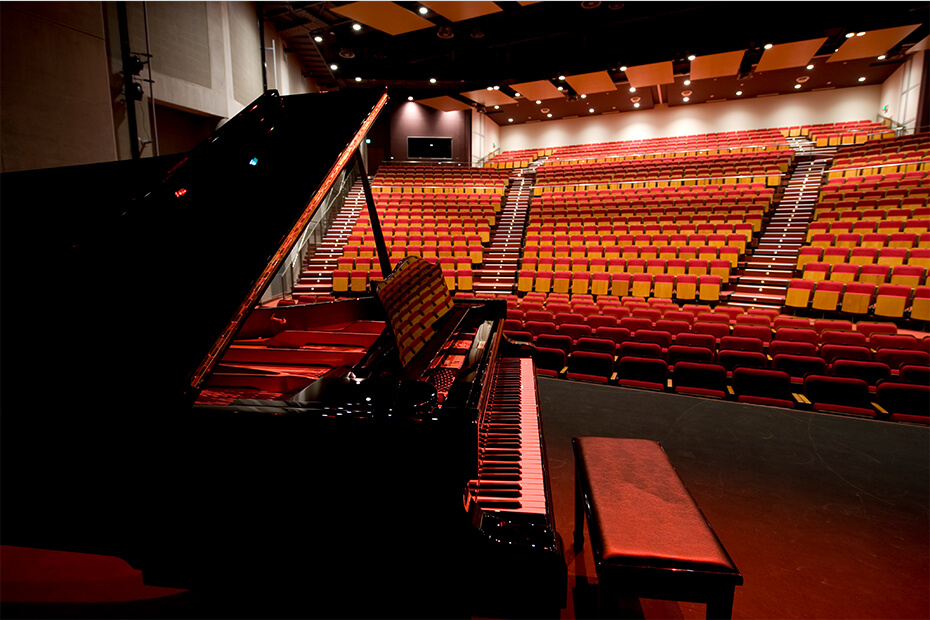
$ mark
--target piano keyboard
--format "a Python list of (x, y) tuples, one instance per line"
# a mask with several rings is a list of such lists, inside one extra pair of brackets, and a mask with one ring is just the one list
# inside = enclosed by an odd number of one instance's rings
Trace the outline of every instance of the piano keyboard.
[(535, 369), (532, 358), (500, 358), (497, 364), (486, 409), (479, 423), (478, 479), (468, 482), (466, 504), (473, 502), (486, 511), (515, 512), (531, 514), (546, 514), (546, 488), (539, 422), (538, 402)]

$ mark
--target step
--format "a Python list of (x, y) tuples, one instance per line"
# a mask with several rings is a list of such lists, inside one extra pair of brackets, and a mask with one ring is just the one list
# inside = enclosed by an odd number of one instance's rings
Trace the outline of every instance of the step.
[(784, 304), (785, 294), (776, 294), (756, 293), (741, 291), (738, 290), (731, 293), (728, 300), (731, 305), (754, 304), (758, 303), (769, 304), (780, 308)]

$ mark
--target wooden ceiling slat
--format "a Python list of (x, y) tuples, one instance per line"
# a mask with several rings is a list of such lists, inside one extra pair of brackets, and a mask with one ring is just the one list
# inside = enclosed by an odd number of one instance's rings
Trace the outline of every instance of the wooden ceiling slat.
[(528, 99), (533, 100), (543, 100), (564, 97), (564, 93), (558, 90), (557, 87), (547, 80), (539, 80), (535, 81), (512, 84), (511, 88)]
[(873, 57), (884, 54), (920, 26), (912, 25), (869, 31), (862, 36), (854, 36), (845, 40), (837, 52), (832, 55), (826, 62), (832, 62), (845, 61)]
[(334, 12), (376, 29), (392, 35), (398, 35), (434, 26), (432, 22), (392, 2), (383, 2), (368, 0), (363, 0), (338, 7), (332, 8)]
[(738, 51), (728, 52), (704, 56), (698, 56), (691, 62), (690, 69), (690, 80), (696, 80), (735, 76), (737, 74), (745, 52), (743, 49)]
[(802, 41), (775, 45), (771, 48), (765, 51), (755, 69), (756, 72), (772, 71), (806, 66), (828, 38), (818, 38)]
[(435, 97), (417, 100), (416, 103), (418, 103), (429, 106), (441, 111), (450, 111), (467, 110), (471, 109), (471, 106), (454, 98), (447, 96), (441, 96), (439, 97)]
[(638, 88), (674, 83), (674, 73), (672, 60), (651, 64), (628, 67), (625, 73), (631, 86)]
[(485, 106), (502, 105), (517, 103), (517, 101), (498, 90), (492, 90), (483, 89), (459, 93), (463, 96)]
[(447, 19), (454, 22), (458, 22), (494, 13), (503, 11), (495, 2), (488, 0), (473, 0), (463, 1), (459, 0), (425, 1), (419, 3)]
[(576, 93), (581, 94), (590, 94), (617, 90), (607, 70), (584, 74), (572, 75), (566, 76), (566, 80)]

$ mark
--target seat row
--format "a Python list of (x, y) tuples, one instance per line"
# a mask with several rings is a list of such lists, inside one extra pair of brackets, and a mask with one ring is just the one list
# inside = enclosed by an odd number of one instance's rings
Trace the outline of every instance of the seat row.
[[(607, 261), (621, 259), (628, 262), (637, 259), (641, 261), (653, 259), (670, 260), (688, 260), (697, 259), (709, 261), (719, 259), (728, 261), (734, 269), (745, 245), (744, 236), (730, 235), (723, 239), (716, 241), (725, 245), (706, 245), (702, 244), (688, 245), (590, 245), (580, 244), (564, 245), (560, 244), (550, 245), (539, 245), (527, 244), (522, 252), (524, 260), (529, 259), (587, 258), (591, 260), (599, 259)], [(644, 263), (636, 263), (642, 267)], [(726, 245), (732, 241), (733, 245)]]
[(807, 309), (825, 312), (838, 312), (858, 316), (870, 315), (888, 319), (897, 319), (908, 318), (918, 321), (930, 321), (930, 287), (926, 286), (913, 287), (890, 284), (875, 285), (870, 283), (854, 282), (845, 284), (841, 282), (831, 281), (812, 282), (808, 280), (795, 279), (790, 281), (786, 295), (785, 307)]
[(831, 246), (827, 247), (811, 246), (802, 246), (799, 251), (796, 269), (803, 271), (807, 264), (815, 262), (836, 265), (846, 263), (856, 265), (870, 265), (874, 264), (891, 266), (911, 264), (912, 254), (916, 265), (922, 265), (922, 261), (926, 259), (926, 248), (886, 247), (858, 247), (852, 248)]
[(538, 271), (521, 270), (518, 275), (518, 291), (525, 293), (530, 291), (581, 294), (631, 296), (646, 298), (652, 297), (666, 300), (714, 302), (719, 301), (723, 278), (718, 275), (656, 275), (645, 273), (568, 272)]
[[(883, 247), (888, 245), (888, 235), (897, 234), (917, 235), (916, 239), (907, 237), (897, 239), (911, 239), (910, 245), (918, 247), (930, 247), (930, 236), (925, 233), (903, 233), (905, 223), (898, 220), (868, 220), (846, 221), (834, 220), (830, 221), (824, 220), (811, 222), (808, 229), (806, 242), (810, 243), (814, 235), (821, 234), (834, 234), (834, 241), (828, 245), (839, 245), (836, 235), (853, 234), (859, 235), (857, 245), (869, 247)], [(875, 234), (887, 235), (885, 237), (876, 237), (865, 240), (865, 235), (872, 235)], [(876, 241), (882, 245), (868, 246), (869, 241)], [(908, 247), (906, 244), (900, 247)]]
[(843, 263), (833, 265), (819, 262), (810, 262), (805, 264), (802, 279), (817, 282), (828, 280), (838, 282), (865, 282), (877, 285), (888, 283), (916, 288), (926, 282), (926, 274), (930, 260), (930, 249), (927, 249), (928, 257), (911, 257), (908, 264), (902, 265), (867, 264), (863, 265)]

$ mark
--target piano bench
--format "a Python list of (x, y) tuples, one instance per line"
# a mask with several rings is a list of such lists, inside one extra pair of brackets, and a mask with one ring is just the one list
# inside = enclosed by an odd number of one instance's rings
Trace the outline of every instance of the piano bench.
[(572, 440), (575, 459), (575, 509), (574, 544), (576, 554), (584, 548), (584, 520), (586, 516), (599, 586), (600, 600), (605, 601), (607, 595), (707, 603), (706, 618), (731, 618), (735, 586), (742, 585), (743, 578), (686, 488), (660, 445), (651, 440), (596, 437), (577, 437)]

